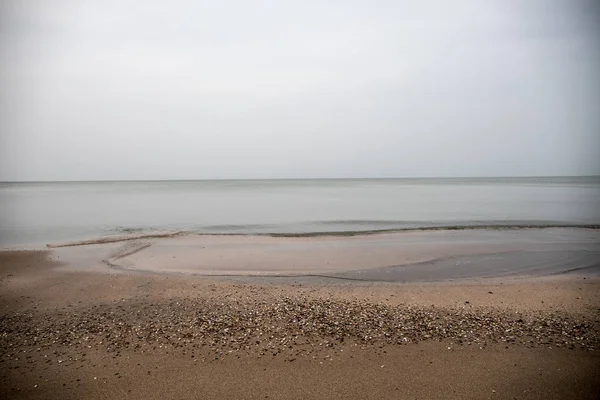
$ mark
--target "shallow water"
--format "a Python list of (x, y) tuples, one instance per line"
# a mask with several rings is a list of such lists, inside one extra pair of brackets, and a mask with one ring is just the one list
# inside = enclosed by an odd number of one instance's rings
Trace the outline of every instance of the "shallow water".
[(103, 236), (125, 235), (145, 235), (160, 232), (182, 231), (206, 234), (225, 233), (248, 234), (283, 234), (290, 235), (335, 232), (349, 233), (435, 227), (467, 228), (480, 226), (575, 226), (600, 224), (600, 177), (560, 178), (383, 179), (307, 180), (104, 182), (0, 183), (0, 247), (96, 239)]
[(376, 281), (401, 282), (457, 280), (522, 276), (544, 276), (556, 274), (577, 273), (596, 276), (600, 274), (600, 230), (573, 228), (547, 228), (543, 229), (416, 231), (347, 237), (306, 237), (298, 238), (259, 236), (217, 236), (189, 234), (166, 238), (139, 239), (120, 242), (53, 248), (52, 256), (69, 268), (89, 270), (181, 274), (277, 279), (288, 277), (305, 279), (310, 277), (328, 280), (369, 282)]

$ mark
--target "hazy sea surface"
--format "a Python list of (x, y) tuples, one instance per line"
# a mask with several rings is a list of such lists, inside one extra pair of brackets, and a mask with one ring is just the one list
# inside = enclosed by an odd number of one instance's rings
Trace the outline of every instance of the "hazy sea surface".
[(600, 224), (600, 177), (559, 177), (553, 178), (355, 179), (289, 180), (157, 181), (0, 183), (0, 247), (92, 239), (104, 236), (165, 231), (186, 231), (198, 233), (273, 234), (303, 234), (344, 232), (348, 233), (427, 228), (467, 228), (487, 226), (578, 226)]

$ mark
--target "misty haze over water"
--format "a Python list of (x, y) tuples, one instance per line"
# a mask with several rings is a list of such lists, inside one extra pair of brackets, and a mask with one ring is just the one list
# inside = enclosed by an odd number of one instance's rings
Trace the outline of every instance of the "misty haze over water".
[(600, 224), (600, 177), (554, 178), (477, 178), (431, 179), (263, 180), (96, 182), (18, 183), (0, 183), (0, 244), (4, 246), (30, 244), (44, 244), (57, 241), (93, 239), (104, 235), (145, 234), (156, 231), (184, 231), (209, 234), (302, 234), (336, 232), (349, 233), (437, 227), (458, 228), (494, 226), (575, 226)]

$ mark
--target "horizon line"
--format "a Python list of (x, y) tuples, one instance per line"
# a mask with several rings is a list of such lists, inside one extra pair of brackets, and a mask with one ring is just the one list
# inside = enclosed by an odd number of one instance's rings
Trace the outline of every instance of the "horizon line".
[(407, 180), (414, 179), (513, 179), (548, 178), (600, 178), (600, 174), (592, 174), (588, 175), (532, 175), (510, 176), (429, 176), (379, 177), (327, 177), (313, 178), (309, 177), (305, 178), (185, 178), (163, 179), (105, 179), (83, 180), (12, 180), (0, 181), (0, 183), (95, 183), (118, 182), (172, 182), (215, 181), (281, 181), (326, 180), (384, 180), (405, 179)]

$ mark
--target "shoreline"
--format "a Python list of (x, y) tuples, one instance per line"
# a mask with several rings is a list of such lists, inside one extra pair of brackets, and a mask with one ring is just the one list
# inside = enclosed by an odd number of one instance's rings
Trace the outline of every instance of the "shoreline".
[(322, 238), (355, 237), (401, 233), (437, 231), (465, 231), (488, 230), (527, 230), (561, 228), (566, 229), (577, 229), (600, 230), (600, 225), (596, 224), (487, 224), (483, 225), (442, 225), (415, 227), (383, 229), (340, 231), (297, 232), (293, 233), (281, 232), (268, 232), (262, 233), (258, 232), (246, 233), (227, 232), (203, 233), (192, 231), (178, 230), (170, 232), (160, 232), (107, 236), (94, 239), (85, 239), (45, 244), (46, 248), (56, 248), (81, 246), (122, 242), (145, 239), (152, 239), (169, 238), (181, 236), (196, 237), (238, 237), (259, 238), (263, 237), (280, 238)]
[[(101, 236), (94, 238), (83, 238), (59, 241), (12, 244), (6, 244), (0, 247), (0, 251), (9, 251), (38, 250), (129, 242), (131, 241), (183, 237), (209, 238), (213, 237), (240, 238), (318, 239), (363, 237), (432, 232), (475, 231), (525, 231), (548, 230), (557, 229), (583, 231), (600, 231), (600, 225), (596, 223), (566, 223), (544, 222), (540, 223), (520, 222), (511, 223), (489, 221), (473, 224), (436, 224), (411, 227), (372, 229), (299, 232), (202, 232), (191, 230), (184, 230), (124, 229), (122, 233)], [(350, 220), (351, 224), (362, 222)], [(342, 223), (346, 221), (335, 221), (332, 223)], [(367, 221), (367, 223), (375, 223), (375, 221)], [(379, 221), (380, 224), (387, 221)]]
[(438, 231), (417, 231), (345, 237), (304, 237), (296, 238), (261, 236), (187, 235), (178, 234), (155, 236), (116, 242), (107, 242), (51, 248), (51, 253), (65, 264), (65, 268), (104, 271), (107, 267), (116, 272), (196, 275), (222, 277), (246, 277), (282, 279), (286, 277), (313, 280), (372, 282), (428, 282), (473, 279), (485, 279), (527, 276), (535, 277), (562, 274), (583, 273), (600, 276), (600, 230), (549, 228), (532, 230)]
[(0, 393), (3, 398), (199, 398), (338, 398), (340, 394), (353, 398), (547, 398), (594, 398), (600, 391), (600, 331), (599, 327), (600, 279), (594, 276), (574, 276), (481, 280), (470, 282), (341, 284), (294, 282), (247, 282), (203, 276), (117, 272), (110, 269), (72, 269), (53, 251), (37, 252), (0, 252), (0, 365)]

